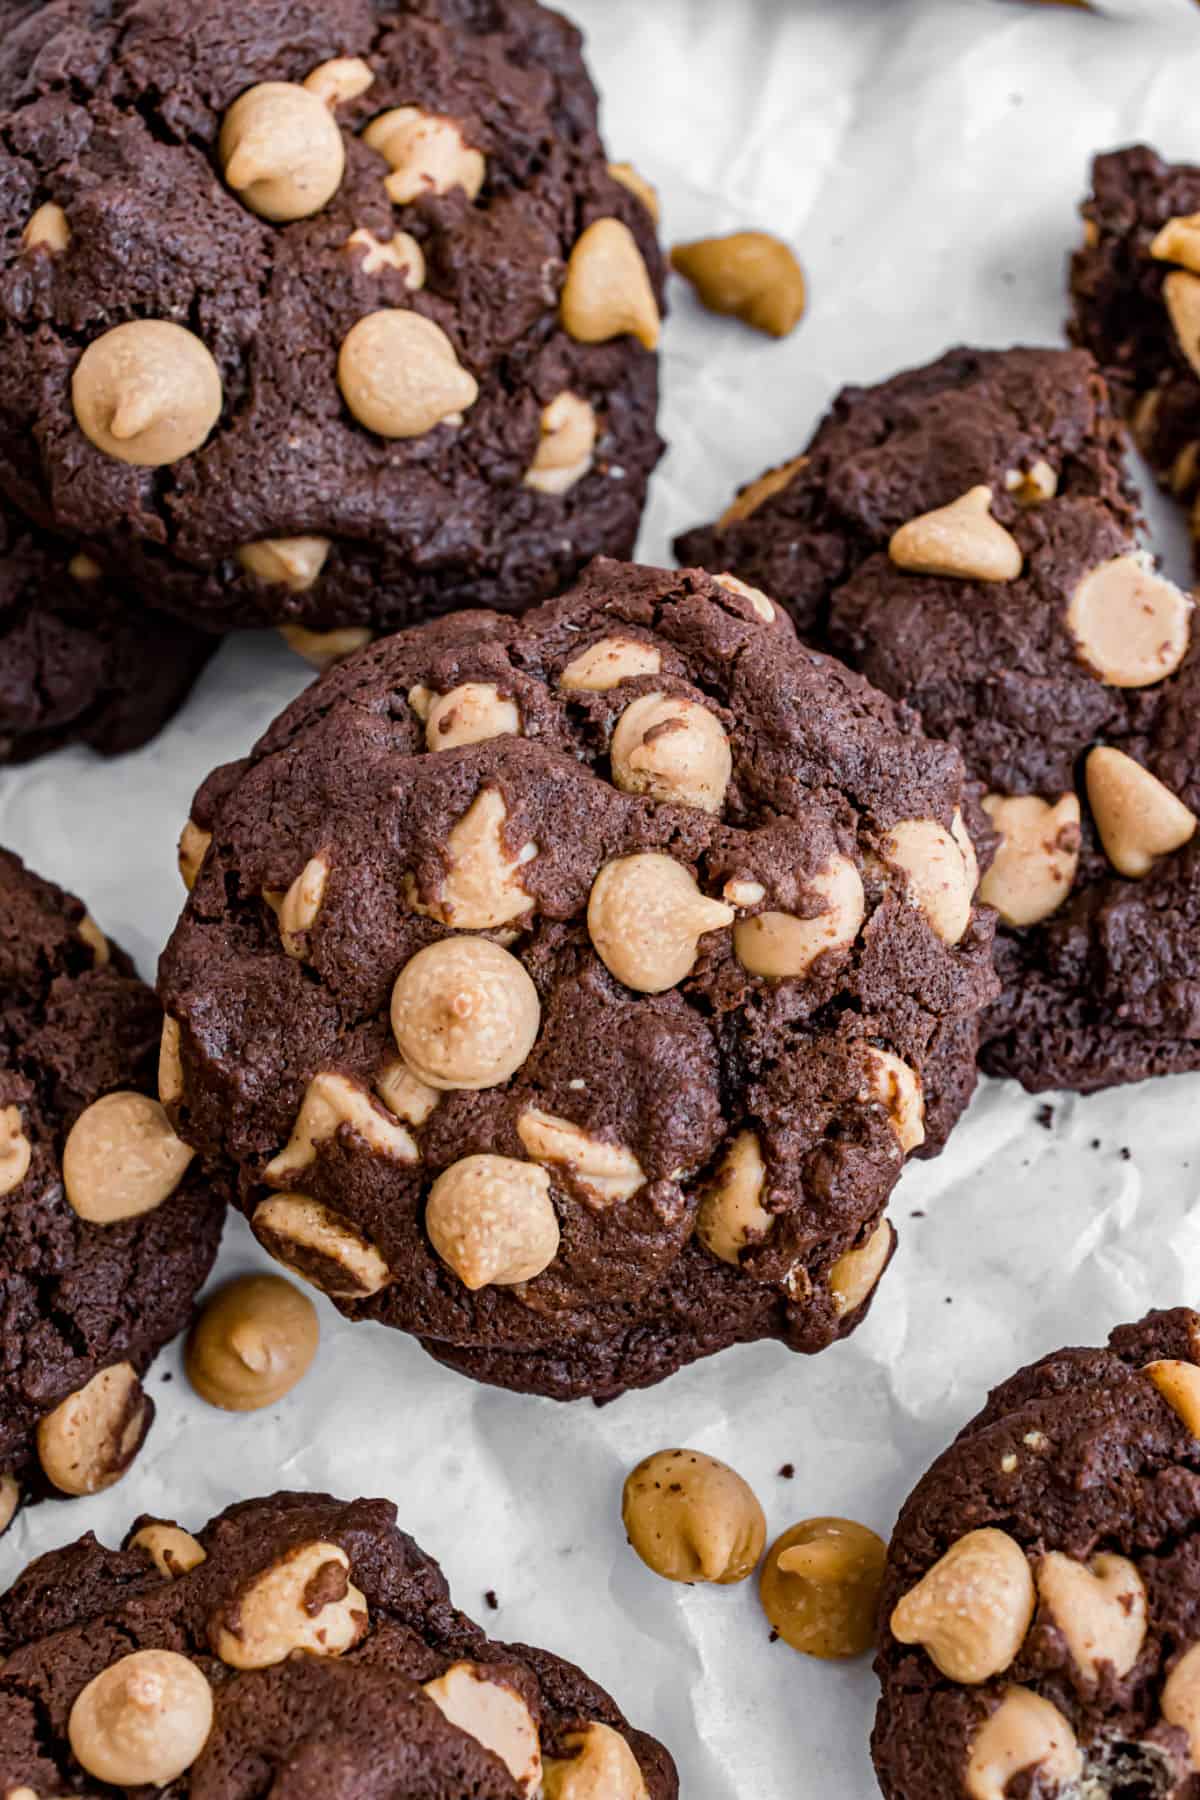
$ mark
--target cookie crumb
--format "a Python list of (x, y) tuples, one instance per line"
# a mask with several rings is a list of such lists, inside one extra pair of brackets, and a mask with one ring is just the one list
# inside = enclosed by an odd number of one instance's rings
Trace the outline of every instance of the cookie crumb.
[(497, 1595), (495, 1591), (490, 1589), (485, 1592), (484, 1599), (489, 1610), (494, 1611), (499, 1611), (499, 1603)]
[(789, 1462), (785, 1462), (778, 1470), (778, 1476), (783, 1479), (788, 1480), (793, 1480), (795, 1473), (795, 1468), (793, 1463)]
[(1055, 1115), (1055, 1109), (1053, 1105), (1048, 1103), (1040, 1106), (1035, 1115), (1035, 1122), (1045, 1130), (1053, 1130)]

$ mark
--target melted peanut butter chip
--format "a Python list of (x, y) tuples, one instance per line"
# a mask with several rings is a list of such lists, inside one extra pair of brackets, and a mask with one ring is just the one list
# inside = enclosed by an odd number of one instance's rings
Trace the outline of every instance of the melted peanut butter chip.
[(976, 1686), (1004, 1672), (1018, 1655), (1032, 1620), (1035, 1604), (1034, 1580), (1024, 1551), (1007, 1533), (989, 1526), (961, 1536), (894, 1608), (890, 1622), (893, 1635), (902, 1643), (922, 1645), (939, 1671), (950, 1680)]
[(82, 1112), (68, 1135), (62, 1155), (63, 1182), (68, 1201), (79, 1217), (97, 1225), (109, 1224), (147, 1213), (162, 1204), (178, 1187), (195, 1153), (174, 1134), (161, 1103), (151, 1097), (128, 1090), (104, 1096)]
[(517, 1132), (528, 1155), (535, 1161), (565, 1167), (591, 1204), (601, 1208), (629, 1199), (645, 1183), (646, 1177), (636, 1156), (628, 1147), (594, 1137), (569, 1121), (535, 1108), (527, 1108), (517, 1119)]
[(26, 250), (42, 247), (54, 255), (67, 250), (71, 235), (66, 215), (62, 207), (55, 202), (47, 202), (37, 208), (30, 217), (22, 233), (21, 243)]
[(394, 983), (391, 1006), (391, 1023), (397, 1046), (407, 1067), (426, 1085), (440, 1089), (480, 1089), (496, 1086), (508, 1080), (525, 1061), (533, 1047), (540, 1024), (540, 1004), (535, 986), (520, 962), (500, 946), (485, 938), (451, 937), (425, 947), (408, 962)]
[(795, 476), (810, 460), (806, 455), (800, 455), (767, 471), (740, 491), (718, 520), (718, 529), (725, 529), (754, 515), (762, 505), (786, 488)]
[(608, 174), (639, 199), (656, 225), (660, 222), (660, 205), (657, 190), (647, 178), (643, 177), (633, 164), (627, 161), (608, 163)]
[(164, 1107), (175, 1104), (184, 1096), (184, 1079), (181, 1054), (181, 1030), (177, 1021), (167, 1016), (163, 1020), (158, 1067), (158, 1087), (159, 1099)]
[(765, 1544), (766, 1526), (761, 1506), (746, 1481), (726, 1464), (697, 1451), (671, 1448), (647, 1457), (626, 1477), (621, 1513), (630, 1545), (654, 1573), (674, 1582), (730, 1584), (744, 1580), (754, 1571)]
[(1178, 668), (1188, 649), (1193, 602), (1187, 594), (1155, 572), (1143, 552), (1114, 558), (1091, 570), (1074, 589), (1065, 618), (1081, 659), (1107, 684), (1123, 688), (1139, 688), (1161, 681)]
[(887, 1113), (901, 1151), (906, 1154), (919, 1147), (925, 1140), (923, 1085), (916, 1071), (892, 1052), (868, 1045), (865, 1051), (868, 1068), (868, 1077), (860, 1098), (881, 1103)]
[(829, 1269), (828, 1284), (836, 1314), (840, 1319), (857, 1310), (875, 1289), (887, 1264), (894, 1240), (891, 1225), (883, 1219), (862, 1246), (844, 1253)]
[(1005, 1800), (1013, 1776), (1036, 1769), (1041, 1787), (1044, 1782), (1054, 1784), (1054, 1790), (1065, 1795), (1082, 1772), (1083, 1760), (1070, 1725), (1053, 1704), (1023, 1687), (1008, 1687), (999, 1705), (974, 1738), (964, 1779), (965, 1791), (971, 1800)]
[(198, 1759), (212, 1729), (214, 1706), (212, 1690), (203, 1672), (184, 1655), (164, 1649), (146, 1649), (120, 1658), (87, 1684), (73, 1703), (67, 1724), (71, 1749), (80, 1766), (101, 1782), (125, 1788), (165, 1786), (180, 1777)]
[(265, 82), (249, 88), (226, 112), (218, 141), (218, 152), (227, 184), (251, 210), (266, 220), (280, 224), (309, 216), (321, 210), (337, 191), (345, 171), (345, 153), (341, 134), (324, 96), (306, 85), (284, 82)]
[(537, 845), (529, 840), (514, 855), (504, 836), (509, 814), (499, 790), (485, 786), (450, 832), (446, 845), (447, 871), (436, 899), (427, 904), (417, 899), (413, 882), (406, 885), (405, 895), (414, 910), (459, 930), (489, 930), (523, 919), (534, 910), (535, 902), (522, 883), (521, 870), (537, 856)]
[(1164, 1399), (1180, 1419), (1191, 1436), (1200, 1439), (1200, 1368), (1190, 1362), (1168, 1359), (1151, 1362), (1142, 1372), (1148, 1376)]
[(773, 1225), (773, 1216), (760, 1204), (766, 1181), (766, 1171), (757, 1134), (748, 1129), (740, 1132), (728, 1146), (714, 1175), (702, 1190), (696, 1216), (696, 1234), (707, 1249), (721, 1260), (732, 1265), (739, 1264), (741, 1252), (749, 1242), (764, 1240)]
[(662, 993), (687, 978), (695, 964), (702, 936), (730, 925), (735, 916), (733, 908), (703, 895), (690, 872), (669, 856), (652, 851), (623, 857), (607, 864), (599, 873), (591, 889), (587, 916), (588, 930), (595, 950), (615, 978), (637, 992)]
[(1200, 375), (1200, 275), (1177, 270), (1167, 275), (1163, 283), (1162, 292), (1168, 315), (1180, 349), (1194, 372)]
[(97, 449), (118, 460), (139, 466), (154, 467), (175, 463), (201, 447), (217, 422), (223, 405), (222, 381), (216, 363), (203, 342), (187, 329), (166, 320), (143, 319), (116, 326), (88, 344), (76, 366), (71, 380), (72, 406), (80, 430)]
[(538, 1731), (528, 1707), (518, 1692), (490, 1673), (485, 1665), (462, 1661), (452, 1664), (441, 1677), (424, 1684), (424, 1691), (451, 1723), (493, 1752), (503, 1763), (524, 1795), (532, 1795), (539, 1789), (542, 1777), (542, 1760)]
[(1185, 1731), (1189, 1741), (1189, 1752), (1192, 1771), (1200, 1771), (1200, 1643), (1188, 1648), (1171, 1669), (1162, 1692), (1161, 1709), (1164, 1721)]
[(190, 891), (193, 887), (212, 840), (211, 832), (202, 830), (190, 818), (185, 825), (178, 844), (178, 865), (184, 885)]
[(340, 347), (337, 369), (338, 383), (349, 411), (359, 423), (377, 435), (391, 440), (420, 437), (442, 423), (457, 423), (479, 396), (477, 380), (460, 364), (452, 342), (437, 324), (420, 314), (401, 308), (384, 308), (367, 315), (351, 327)]
[(140, 1528), (129, 1541), (129, 1548), (144, 1548), (161, 1573), (171, 1579), (176, 1579), (202, 1564), (207, 1559), (205, 1550), (194, 1537), (182, 1528), (164, 1523), (150, 1523)]
[(134, 1368), (127, 1362), (101, 1370), (90, 1382), (63, 1401), (37, 1425), (37, 1457), (46, 1476), (59, 1491), (74, 1496), (89, 1495), (106, 1489), (122, 1477), (141, 1445), (149, 1423), (148, 1404)]
[(1006, 472), (1005, 487), (1021, 507), (1030, 507), (1042, 504), (1055, 496), (1058, 488), (1058, 473), (1045, 459), (1038, 459), (1027, 469), (1013, 469)]
[(373, 1081), (374, 1090), (387, 1109), (397, 1117), (414, 1126), (420, 1126), (430, 1117), (442, 1098), (441, 1093), (412, 1074), (400, 1057), (391, 1059), (378, 1071)]
[(185, 1370), (193, 1388), (209, 1404), (228, 1411), (248, 1412), (276, 1403), (301, 1381), (314, 1359), (319, 1339), (319, 1323), (311, 1300), (282, 1278), (269, 1275), (250, 1275), (226, 1284), (205, 1306), (190, 1332), (185, 1352)]
[(610, 1726), (593, 1721), (581, 1732), (567, 1733), (562, 1746), (571, 1753), (569, 1757), (545, 1760), (543, 1800), (649, 1800), (649, 1792), (637, 1760), (626, 1739)]
[(297, 1650), (324, 1657), (340, 1656), (364, 1638), (369, 1624), (366, 1597), (350, 1582), (351, 1561), (340, 1545), (318, 1541), (296, 1546), (250, 1582), (224, 1614), (210, 1622), (209, 1635), (216, 1655), (228, 1666), (240, 1670), (262, 1669), (279, 1664)]
[(865, 897), (861, 878), (854, 862), (837, 854), (826, 869), (808, 879), (806, 886), (824, 902), (823, 910), (806, 917), (770, 910), (737, 922), (734, 928), (734, 946), (739, 961), (749, 973), (776, 980), (802, 977), (825, 952), (847, 950), (854, 942), (865, 917)]
[(392, 1278), (381, 1252), (345, 1217), (302, 1193), (281, 1193), (259, 1203), (252, 1217), (252, 1229), (271, 1255), (303, 1279), (335, 1298), (364, 1299), (380, 1291)]
[(371, 642), (373, 634), (368, 627), (347, 627), (326, 631), (316, 631), (296, 625), (285, 624), (278, 627), (280, 634), (291, 649), (318, 670), (324, 671)]
[(633, 639), (605, 638), (593, 644), (573, 658), (563, 669), (558, 679), (559, 686), (569, 691), (609, 691), (625, 681), (644, 675), (657, 675), (661, 669), (661, 653), (656, 647)]
[(307, 592), (316, 583), (330, 551), (331, 541), (326, 537), (309, 535), (284, 538), (265, 539), (240, 547), (236, 553), (237, 560), (247, 571), (265, 583), (284, 586), (292, 593)]
[(577, 240), (569, 259), (560, 305), (563, 328), (579, 343), (601, 343), (629, 333), (650, 351), (657, 347), (661, 329), (659, 309), (647, 268), (632, 232), (623, 222), (610, 218), (593, 221)]
[(822, 1516), (801, 1522), (785, 1531), (772, 1546), (760, 1571), (760, 1601), (775, 1632), (796, 1651), (822, 1659), (843, 1659), (861, 1655), (872, 1647), (888, 1546), (871, 1530), (851, 1520)]
[(1087, 1565), (1059, 1552), (1049, 1552), (1038, 1566), (1037, 1585), (1042, 1604), (1062, 1634), (1075, 1665), (1086, 1675), (1098, 1680), (1104, 1665), (1110, 1665), (1118, 1679), (1127, 1675), (1137, 1661), (1146, 1631), (1146, 1590), (1136, 1567), (1125, 1557), (1102, 1552)]
[(403, 1163), (416, 1163), (419, 1153), (410, 1133), (385, 1115), (362, 1086), (347, 1076), (325, 1070), (310, 1080), (288, 1144), (263, 1168), (263, 1179), (269, 1183), (285, 1185), (316, 1162), (319, 1146), (336, 1138), (343, 1126), (376, 1154)]
[(916, 573), (987, 582), (1007, 582), (1019, 577), (1024, 562), (1016, 539), (991, 516), (992, 491), (988, 486), (976, 486), (950, 504), (916, 517), (894, 532), (887, 551), (895, 566)]
[(502, 697), (495, 683), (468, 682), (430, 699), (425, 717), (427, 747), (432, 753), (490, 740), (501, 735), (521, 735), (521, 718), (518, 706), (511, 698)]
[(959, 943), (969, 925), (976, 874), (974, 851), (968, 859), (958, 838), (935, 820), (905, 820), (892, 827), (883, 838), (881, 848), (885, 858), (905, 872), (910, 900), (925, 916), (936, 933), (946, 944)]
[(20, 1488), (14, 1476), (8, 1472), (2, 1472), (0, 1476), (0, 1536), (8, 1529), (17, 1513), (20, 1503)]
[(585, 399), (569, 391), (563, 391), (543, 408), (540, 418), (541, 437), (532, 462), (523, 477), (524, 485), (546, 495), (562, 496), (589, 472), (593, 464), (598, 427), (594, 409)]
[(426, 1207), (426, 1230), (437, 1254), (471, 1292), (490, 1285), (509, 1286), (532, 1280), (553, 1262), (559, 1246), (559, 1222), (549, 1195), (549, 1175), (539, 1166), (500, 1155), (471, 1155), (452, 1164), (433, 1184)]
[(425, 286), (427, 270), (425, 255), (417, 240), (406, 232), (395, 232), (388, 240), (380, 240), (368, 229), (360, 227), (350, 233), (344, 246), (346, 250), (362, 250), (361, 267), (364, 273), (370, 275), (379, 273), (382, 269), (392, 269), (403, 275), (408, 288), (414, 292), (419, 291)]
[(1101, 746), (1090, 751), (1085, 766), (1088, 800), (1108, 860), (1119, 873), (1136, 879), (1147, 875), (1158, 858), (1179, 849), (1193, 837), (1198, 822), (1195, 814), (1151, 773), (1121, 751)]
[(426, 194), (444, 195), (460, 187), (473, 202), (482, 188), (487, 168), (483, 154), (465, 143), (459, 125), (451, 118), (426, 113), (416, 107), (393, 108), (373, 119), (361, 136), (366, 144), (382, 156), (392, 171), (383, 183), (390, 199), (397, 205), (406, 205)]
[(1081, 812), (1078, 798), (1072, 791), (1051, 804), (1035, 796), (986, 795), (982, 803), (1002, 841), (978, 892), (981, 901), (996, 908), (1005, 924), (1015, 927), (1033, 925), (1052, 915), (1069, 896), (1077, 874), (1081, 843)]
[(323, 103), (332, 108), (360, 97), (373, 85), (374, 76), (368, 64), (359, 57), (339, 57), (327, 61), (314, 68), (305, 78), (302, 85), (308, 91), (316, 95)]
[(698, 702), (652, 692), (630, 702), (618, 719), (609, 749), (613, 781), (623, 792), (646, 795), (659, 802), (690, 806), (715, 814), (721, 811), (733, 767), (728, 738), (714, 714)]
[(32, 1155), (31, 1144), (24, 1131), (21, 1111), (15, 1104), (0, 1108), (0, 1195), (11, 1193), (19, 1187), (28, 1172)]

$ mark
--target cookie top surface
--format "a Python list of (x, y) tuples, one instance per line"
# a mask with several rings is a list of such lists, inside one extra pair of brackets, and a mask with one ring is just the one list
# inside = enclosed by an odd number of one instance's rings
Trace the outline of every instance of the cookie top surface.
[(396, 626), (466, 600), (513, 608), (550, 594), (600, 548), (631, 548), (659, 442), (655, 431), (659, 256), (647, 206), (609, 174), (576, 30), (533, 0), (415, 0), (383, 9), (355, 0), (247, 12), (225, 0), (119, 0), (100, 9), (55, 0), (7, 28), (0, 64), (0, 177), (16, 227), (0, 247), (0, 485), (31, 519), (88, 541), (157, 603), (215, 628), (287, 618), (313, 626)]
[[(398, 1800), (519, 1800), (543, 1793), (565, 1800), (601, 1793), (615, 1800), (674, 1800), (679, 1788), (672, 1759), (657, 1741), (630, 1727), (611, 1698), (571, 1664), (536, 1648), (494, 1642), (453, 1606), (439, 1566), (395, 1525), (395, 1507), (382, 1499), (344, 1502), (319, 1494), (284, 1493), (232, 1507), (193, 1535), (165, 1521), (138, 1519), (120, 1551), (105, 1549), (90, 1535), (31, 1564), (0, 1601), (0, 1787), (64, 1794), (102, 1780), (119, 1789), (171, 1783), (172, 1791), (217, 1800), (246, 1800), (265, 1791)], [(150, 1731), (119, 1733), (135, 1710), (139, 1671), (160, 1679), (169, 1697)], [(92, 1682), (109, 1706), (89, 1705)]]
[[(873, 388), (846, 390), (816, 433), (806, 461), (775, 494), (727, 527), (686, 535), (680, 549), (753, 578), (766, 567), (796, 566), (800, 612), (812, 634), (889, 693), (916, 706), (929, 733), (955, 742), (982, 784), (1001, 848), (981, 890), (1005, 923), (996, 952), (1006, 992), (984, 1026), (984, 1066), (1037, 1087), (1093, 1088), (1200, 1063), (1190, 997), (1196, 900), (1193, 813), (1199, 802), (1195, 697), (1200, 677), (1190, 598), (1160, 576), (1139, 542), (1140, 519), (1125, 474), (1120, 427), (1092, 358), (1079, 351), (954, 352)], [(1114, 816), (1132, 787), (1137, 811), (1154, 805), (1173, 820), (1142, 855), (1130, 855)], [(950, 561), (913, 538), (931, 517), (953, 536)], [(987, 564), (1005, 550), (1007, 566)]]
[(887, 1800), (1001, 1800), (1001, 1795), (1144, 1795), (1154, 1800), (1191, 1793), (1200, 1750), (1195, 1693), (1200, 1674), (1200, 1564), (1193, 1527), (1200, 1501), (1200, 1316), (1179, 1308), (1114, 1331), (1106, 1349), (1068, 1349), (1048, 1356), (1005, 1383), (912, 1492), (893, 1533), (881, 1605), (877, 1670), (884, 1688), (873, 1740), (876, 1767)]
[[(117, 1477), (140, 1443), (154, 1410), (136, 1382), (160, 1347), (181, 1329), (215, 1256), (225, 1204), (225, 1191), (176, 1141), (151, 1095), (162, 1013), (125, 954), (101, 935), (79, 901), (27, 871), (14, 855), (0, 851), (0, 1332), (0, 1476), (10, 1483), (0, 1498), (0, 1523), (7, 1526), (19, 1498), (102, 1487)], [(45, 1423), (63, 1402), (87, 1389), (91, 1396), (80, 1440), (87, 1452), (75, 1473), (61, 1461), (61, 1431)], [(136, 1168), (137, 1153), (145, 1152), (147, 1171)], [(138, 1129), (130, 1135), (130, 1101)]]
[[(227, 1153), (241, 1169), (241, 1203), (266, 1245), (360, 1316), (377, 1317), (448, 1345), (564, 1357), (666, 1319), (716, 1310), (709, 1331), (734, 1331), (743, 1293), (755, 1315), (744, 1335), (782, 1335), (815, 1349), (838, 1333), (852, 1309), (830, 1290), (831, 1269), (876, 1228), (906, 1150), (939, 1145), (969, 1093), (975, 1012), (991, 993), (990, 924), (974, 912), (968, 792), (957, 752), (923, 738), (914, 719), (830, 659), (800, 649), (783, 612), (763, 596), (691, 576), (598, 560), (573, 592), (516, 622), (476, 613), (387, 639), (334, 670), (283, 713), (246, 761), (218, 771), (198, 796), (194, 821), (212, 843), (161, 966), (161, 992), (182, 1059), (171, 1117), (190, 1143)], [(876, 1278), (890, 1243), (876, 1239)]]

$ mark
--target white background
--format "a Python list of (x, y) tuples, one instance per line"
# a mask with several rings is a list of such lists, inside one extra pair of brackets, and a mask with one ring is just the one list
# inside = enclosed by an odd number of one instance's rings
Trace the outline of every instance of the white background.
[[(892, 1207), (902, 1246), (868, 1323), (851, 1342), (808, 1362), (769, 1345), (732, 1352), (602, 1411), (495, 1393), (441, 1370), (402, 1335), (347, 1325), (322, 1301), (323, 1353), (304, 1385), (269, 1414), (219, 1415), (190, 1395), (171, 1351), (150, 1376), (160, 1419), (134, 1472), (107, 1496), (31, 1510), (0, 1543), (0, 1587), (34, 1554), (90, 1527), (111, 1543), (142, 1508), (196, 1524), (233, 1499), (292, 1483), (395, 1498), (404, 1524), (443, 1562), (458, 1601), (494, 1629), (576, 1657), (675, 1752), (688, 1800), (866, 1800), (875, 1790), (865, 1745), (875, 1696), (869, 1666), (815, 1664), (769, 1640), (754, 1588), (679, 1590), (652, 1578), (625, 1545), (618, 1520), (621, 1479), (644, 1453), (680, 1441), (733, 1461), (758, 1489), (773, 1533), (806, 1515), (843, 1512), (887, 1533), (903, 1494), (998, 1378), (1061, 1342), (1093, 1340), (1150, 1306), (1197, 1299), (1200, 1077), (1169, 1080), (1086, 1101), (1057, 1097), (1052, 1130), (1036, 1124), (1037, 1103), (1009, 1084), (984, 1084), (946, 1156), (906, 1173)], [(1200, 10), (1192, 0), (1115, 0), (1106, 15), (993, 0), (572, 0), (569, 9), (587, 31), (613, 156), (631, 159), (662, 188), (667, 241), (760, 224), (794, 241), (811, 280), (810, 314), (785, 346), (703, 315), (677, 282), (665, 342), (667, 457), (658, 476), (641, 553), (667, 561), (671, 533), (718, 511), (737, 482), (796, 452), (837, 386), (931, 358), (952, 343), (1057, 342), (1065, 309), (1064, 270), (1091, 152), (1144, 136), (1170, 154), (1200, 159)], [(193, 789), (213, 763), (246, 747), (305, 677), (273, 636), (227, 644), (181, 718), (148, 750), (110, 765), (73, 750), (0, 777), (0, 839), (85, 896), (101, 924), (133, 950), (148, 978), (181, 902), (173, 846)], [(227, 1226), (222, 1275), (263, 1262), (240, 1218)], [(1159, 539), (1181, 574), (1179, 535), (1164, 525)], [(487, 1588), (500, 1595), (499, 1615), (482, 1610)]]

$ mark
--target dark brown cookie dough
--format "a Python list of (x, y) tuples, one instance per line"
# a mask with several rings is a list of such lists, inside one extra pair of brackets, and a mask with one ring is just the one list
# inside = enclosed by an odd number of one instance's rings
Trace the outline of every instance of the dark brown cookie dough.
[[(343, 1502), (321, 1494), (282, 1493), (232, 1506), (193, 1536), (171, 1522), (140, 1518), (120, 1551), (106, 1549), (90, 1534), (33, 1562), (0, 1599), (0, 1791), (63, 1794), (99, 1784), (129, 1790), (170, 1785), (171, 1793), (213, 1800), (251, 1800), (258, 1794), (319, 1794), (329, 1800), (591, 1800), (676, 1800), (679, 1780), (664, 1746), (630, 1725), (611, 1698), (575, 1666), (540, 1649), (495, 1642), (453, 1606), (441, 1569), (395, 1524), (396, 1508), (383, 1499)], [(131, 1729), (139, 1682), (156, 1682), (157, 1714), (140, 1732)]]
[(1111, 1796), (1115, 1800), (1181, 1800), (1194, 1793), (1200, 1757), (1200, 1395), (1200, 1316), (1182, 1307), (1113, 1331), (1107, 1348), (1062, 1350), (1022, 1371), (992, 1393), (985, 1408), (921, 1480), (901, 1512), (891, 1543), (880, 1614), (879, 1674), (883, 1691), (872, 1742), (875, 1764), (886, 1800), (1003, 1800), (1007, 1796)]
[(189, 903), (161, 963), (161, 992), (182, 1056), (170, 1113), (187, 1140), (240, 1166), (240, 1204), (268, 1249), (332, 1294), (345, 1314), (401, 1326), (480, 1377), (555, 1395), (610, 1397), (730, 1343), (769, 1336), (815, 1351), (855, 1325), (892, 1249), (883, 1210), (908, 1150), (939, 1148), (972, 1089), (976, 1013), (993, 994), (990, 918), (972, 910), (971, 797), (957, 752), (923, 738), (914, 719), (830, 659), (799, 648), (783, 611), (754, 591), (601, 559), (571, 593), (516, 622), (478, 612), (398, 635), (350, 659), (287, 709), (246, 761), (218, 771), (197, 797), (194, 828), (212, 839)]
[(80, 903), (0, 850), (0, 1530), (7, 1526), (20, 1500), (92, 1491), (116, 1479), (139, 1448), (155, 1409), (138, 1381), (162, 1346), (183, 1327), (215, 1257), (227, 1196), (225, 1186), (186, 1156), (151, 1093), (163, 1017), (151, 991), (139, 981), (127, 956), (101, 934)]
[(107, 756), (134, 749), (155, 735), (183, 702), (195, 678), (215, 646), (215, 638), (136, 604), (114, 583), (105, 579), (91, 557), (25, 525), (13, 509), (0, 501), (0, 763), (25, 761), (70, 742), (80, 742)]
[[(841, 395), (787, 482), (734, 524), (685, 534), (679, 553), (754, 579), (772, 571), (806, 629), (888, 693), (917, 707), (927, 731), (955, 743), (987, 791), (986, 806), (1004, 843), (981, 891), (1003, 914), (996, 956), (1005, 991), (983, 1026), (982, 1066), (1035, 1089), (1058, 1086), (1087, 1090), (1200, 1065), (1200, 957), (1195, 950), (1200, 904), (1189, 814), (1200, 807), (1200, 676), (1188, 598), (1160, 578), (1139, 545), (1140, 520), (1124, 468), (1120, 426), (1093, 360), (1081, 351), (954, 351), (928, 367)], [(1119, 788), (1153, 776), (1133, 810), (1169, 814), (1158, 847), (1136, 874), (1112, 830), (1102, 838), (1096, 807), (1112, 819), (1119, 805), (1093, 785), (1106, 760)], [(951, 563), (912, 550), (925, 515), (951, 505)]]
[[(267, 622), (387, 630), (468, 603), (512, 610), (553, 593), (597, 551), (631, 552), (659, 442), (655, 427), (661, 261), (648, 208), (608, 170), (577, 30), (533, 0), (324, 0), (248, 11), (233, 0), (116, 0), (99, 8), (54, 0), (5, 29), (0, 66), (0, 487), (30, 519), (87, 543), (151, 602), (210, 629)], [(387, 114), (383, 153), (366, 134)]]

